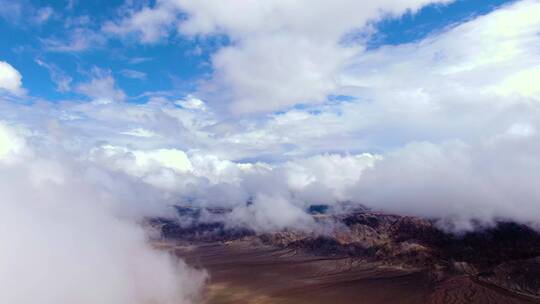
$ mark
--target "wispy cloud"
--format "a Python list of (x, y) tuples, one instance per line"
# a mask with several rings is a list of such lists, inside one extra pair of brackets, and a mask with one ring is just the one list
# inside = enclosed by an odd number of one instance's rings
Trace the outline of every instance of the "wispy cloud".
[(23, 3), (6, 0), (0, 0), (0, 17), (10, 21), (16, 21), (21, 15), (23, 8), (22, 9), (22, 4)]
[(52, 80), (56, 85), (57, 91), (62, 92), (66, 92), (70, 91), (73, 79), (67, 74), (54, 64), (48, 63), (40, 59), (36, 59), (35, 61), (38, 65), (43, 67), (48, 70)]
[(123, 69), (120, 73), (125, 77), (126, 77), (134, 79), (144, 80), (147, 78), (147, 74), (143, 72), (135, 70), (127, 69)]
[(54, 16), (54, 9), (48, 6), (47, 7), (43, 7), (37, 10), (36, 17), (36, 21), (39, 23), (43, 23), (47, 21)]
[(18, 1), (0, 0), (0, 17), (12, 23), (22, 26), (30, 26), (28, 25), (38, 26), (45, 23), (56, 16), (56, 13), (53, 8), (49, 6), (37, 7), (29, 1), (24, 0)]
[(81, 83), (77, 85), (75, 89), (76, 91), (89, 97), (95, 102), (101, 104), (106, 103), (117, 102), (121, 102), (125, 100), (126, 96), (123, 90), (119, 89), (116, 85), (115, 81), (110, 71), (102, 70), (98, 68), (93, 68), (91, 75), (91, 79), (87, 82)]
[(131, 57), (133, 58), (129, 58), (128, 61), (131, 64), (138, 64), (154, 60), (154, 58), (150, 57)]
[(67, 38), (44, 38), (40, 39), (45, 50), (51, 52), (79, 52), (101, 47), (106, 43), (106, 39), (103, 35), (88, 28), (78, 27), (80, 28), (69, 29), (68, 31)]

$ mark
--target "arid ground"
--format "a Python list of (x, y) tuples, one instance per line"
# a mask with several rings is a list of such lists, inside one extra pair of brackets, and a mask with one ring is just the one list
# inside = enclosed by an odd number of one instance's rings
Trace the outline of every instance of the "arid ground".
[(328, 303), (336, 304), (347, 303), (383, 304), (388, 303), (540, 303), (534, 298), (507, 291), (489, 284), (478, 282), (465, 275), (460, 275), (435, 283), (426, 271), (405, 269), (393, 266), (387, 266), (377, 263), (361, 262), (355, 259), (343, 257), (328, 257), (314, 256), (289, 249), (282, 249), (240, 241), (191, 245), (167, 242), (161, 245), (187, 261), (190, 265), (206, 269), (209, 274), (209, 280), (205, 291), (204, 302), (208, 304), (249, 303)]

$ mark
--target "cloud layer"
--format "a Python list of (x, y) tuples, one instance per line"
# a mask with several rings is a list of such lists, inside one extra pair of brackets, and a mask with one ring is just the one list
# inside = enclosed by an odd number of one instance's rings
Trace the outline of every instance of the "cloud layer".
[[(304, 208), (308, 203), (352, 201), (378, 209), (449, 219), (465, 230), (473, 219), (485, 222), (506, 218), (523, 222), (536, 222), (539, 198), (532, 181), (539, 178), (533, 156), (538, 128), (540, 95), (534, 82), (539, 66), (539, 2), (525, 0), (501, 7), (492, 12), (449, 27), (416, 42), (367, 50), (363, 49), (361, 40), (351, 44), (343, 43), (343, 36), (352, 31), (365, 29), (365, 25), (385, 14), (399, 15), (408, 9), (414, 10), (427, 3), (414, 1), (397, 6), (393, 3), (332, 5), (312, 4), (309, 10), (297, 11), (294, 4), (268, 3), (242, 6), (243, 10), (231, 5), (224, 9), (209, 2), (184, 3), (179, 6), (189, 15), (187, 19), (177, 24), (180, 32), (192, 35), (224, 34), (231, 38), (231, 44), (213, 55), (214, 81), (221, 82), (218, 92), (232, 98), (228, 105), (236, 112), (269, 111), (320, 98), (321, 105), (310, 105), (263, 117), (223, 120), (209, 111), (197, 116), (198, 123), (185, 126), (200, 144), (194, 150), (191, 144), (186, 145), (190, 159), (205, 159), (202, 155), (215, 155), (231, 177), (217, 178), (222, 171), (201, 174), (196, 164), (190, 171), (201, 179), (239, 181), (242, 195), (219, 184), (200, 194), (189, 194), (197, 199), (218, 190), (238, 196), (240, 201), (258, 194), (285, 198), (294, 206)], [(324, 98), (329, 92), (350, 96), (346, 99), (333, 101)], [(262, 159), (267, 163), (238, 164), (245, 159)], [(324, 16), (341, 16), (338, 23), (324, 22)], [(351, 11), (364, 11), (362, 16), (347, 17)], [(363, 6), (356, 10), (340, 10), (355, 5)], [(222, 201), (224, 194), (206, 200)], [(226, 10), (246, 12), (239, 15)], [(366, 157), (369, 161), (355, 162)]]

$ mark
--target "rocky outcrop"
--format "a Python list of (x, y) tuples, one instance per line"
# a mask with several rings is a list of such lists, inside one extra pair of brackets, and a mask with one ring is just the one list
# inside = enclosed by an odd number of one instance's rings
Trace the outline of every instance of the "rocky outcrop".
[(240, 227), (235, 227), (229, 228), (224, 223), (218, 222), (207, 222), (191, 221), (187, 223), (181, 223), (175, 220), (162, 218), (157, 218), (150, 221), (151, 225), (159, 229), (163, 238), (168, 239), (175, 239), (196, 242), (220, 242), (234, 240), (255, 235), (255, 232), (249, 229)]

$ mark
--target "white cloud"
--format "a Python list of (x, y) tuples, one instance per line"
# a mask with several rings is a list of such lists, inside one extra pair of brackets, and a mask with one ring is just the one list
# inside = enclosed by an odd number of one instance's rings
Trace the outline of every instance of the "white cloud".
[(43, 67), (48, 70), (52, 80), (56, 85), (59, 92), (65, 92), (69, 91), (71, 87), (71, 83), (73, 79), (63, 71), (55, 65), (44, 61), (39, 59), (34, 60), (38, 65)]
[(354, 54), (354, 50), (336, 46), (334, 40), (330, 43), (309, 41), (298, 37), (282, 35), (276, 35), (250, 39), (237, 46), (233, 46), (222, 49), (213, 57), (213, 65), (216, 70), (216, 80), (220, 90), (231, 90), (230, 110), (235, 113), (268, 112), (289, 107), (294, 104), (301, 103), (319, 103), (324, 101), (327, 95), (334, 91), (337, 87), (336, 78), (346, 60)]
[(141, 128), (136, 128), (128, 131), (122, 132), (121, 133), (123, 134), (137, 137), (152, 138), (150, 137), (160, 136), (150, 130), (145, 129)]
[(192, 163), (185, 152), (177, 149), (164, 149), (164, 148), (149, 150), (132, 150), (126, 147), (106, 145), (99, 147), (94, 147), (90, 152), (89, 158), (93, 161), (101, 163), (114, 170), (124, 172), (141, 180), (157, 188), (174, 192), (181, 189), (182, 179), (186, 174), (192, 173), (193, 169)]
[(103, 71), (98, 69), (94, 69), (92, 73), (92, 78), (89, 82), (78, 84), (75, 90), (80, 93), (85, 95), (93, 99), (93, 101), (100, 104), (104, 104), (114, 102), (121, 102), (125, 100), (126, 96), (124, 92), (116, 86), (115, 81), (110, 72)]
[(225, 5), (211, 0), (180, 3), (182, 9), (188, 13), (189, 18), (178, 26), (181, 31), (188, 34), (199, 35), (224, 34), (231, 38), (233, 44), (218, 51), (212, 59), (215, 72), (214, 80), (219, 89), (218, 95), (222, 96), (224, 90), (229, 92), (229, 109), (235, 113), (265, 112), (288, 108), (299, 103), (319, 103), (339, 88), (339, 74), (353, 55), (361, 51), (361, 45), (346, 46), (340, 42), (350, 32), (364, 29), (367, 24), (388, 15), (398, 16), (408, 11), (415, 11), (425, 5), (432, 3), (446, 3), (450, 1), (381, 1), (369, 3), (354, 1), (340, 1), (336, 3), (305, 1), (294, 2), (270, 1), (232, 1)]
[(175, 101), (175, 103), (185, 109), (192, 110), (203, 110), (207, 109), (205, 104), (202, 100), (190, 95), (184, 99)]
[[(149, 245), (145, 231), (137, 224), (143, 217), (161, 214), (159, 202), (164, 200), (159, 193), (123, 175), (115, 173), (72, 155), (50, 140), (35, 144), (39, 137), (21, 137), (20, 133), (4, 124), (0, 128), (3, 148), (6, 142), (12, 157), (21, 159), (16, 162), (7, 162), (5, 158), (0, 158), (0, 190), (2, 197), (0, 208), (0, 285), (2, 289), (0, 303), (33, 303), (37, 297), (43, 304), (64, 303), (115, 303), (124, 304), (167, 303), (195, 303), (206, 274), (187, 267), (184, 263)], [(32, 149), (35, 153), (25, 154), (18, 153), (14, 146), (24, 141), (27, 149)], [(49, 144), (42, 150), (44, 142)]]
[[(371, 3), (345, 0), (335, 3), (304, 1), (293, 2), (273, 1), (229, 1), (225, 3), (213, 0), (201, 1), (184, 1), (164, 0), (158, 2), (152, 7), (146, 7), (132, 12), (116, 23), (109, 22), (104, 25), (104, 30), (116, 34), (139, 33), (142, 42), (152, 42), (169, 34), (172, 26), (176, 26), (183, 34), (203, 36), (221, 34), (227, 35), (232, 41), (231, 45), (221, 49), (213, 57), (212, 61), (215, 72), (212, 86), (217, 87), (217, 91), (207, 92), (221, 103), (225, 101), (229, 103), (229, 109), (235, 113), (265, 112), (288, 108), (299, 103), (319, 103), (339, 87), (338, 75), (350, 58), (361, 50), (361, 46), (344, 46), (340, 40), (351, 31), (363, 29), (368, 23), (389, 15), (398, 16), (406, 12), (415, 11), (428, 4), (451, 2), (447, 0), (380, 1)], [(178, 18), (180, 12), (187, 13), (187, 18)]]
[[(536, 15), (540, 7), (538, 1), (521, 1), (441, 32), (415, 43), (385, 47), (359, 54), (340, 77), (345, 87), (342, 93), (355, 96), (357, 100), (285, 112), (257, 122), (242, 120), (226, 129), (229, 136), (223, 139), (233, 147), (250, 147), (229, 152), (233, 155), (246, 152), (261, 156), (269, 150), (287, 157), (337, 149), (360, 151), (383, 151), (384, 160), (375, 163), (374, 168), (363, 172), (353, 187), (342, 189), (329, 196), (334, 198), (345, 197), (372, 207), (410, 214), (445, 218), (457, 224), (456, 229), (467, 229), (475, 219), (488, 223), (496, 219), (508, 219), (524, 222), (537, 222), (540, 198), (532, 182), (540, 177), (534, 155), (538, 149), (536, 137), (540, 119), (540, 99), (533, 81), (538, 65), (540, 38), (537, 34), (540, 28)], [(325, 187), (318, 185), (307, 197), (328, 197), (314, 191)], [(311, 176), (300, 174), (296, 180), (301, 184)], [(325, 181), (322, 185), (332, 185), (335, 192), (338, 181)], [(335, 165), (342, 171), (347, 165)]]
[(457, 141), (439, 144), (425, 143), (412, 143), (391, 153), (371, 169), (366, 171), (355, 186), (350, 189), (358, 200), (368, 206), (405, 214), (444, 219), (455, 230), (465, 230), (473, 228), (473, 220), (490, 225), (495, 220), (511, 220), (531, 224), (538, 224), (540, 193), (534, 183), (539, 177), (540, 163), (535, 156), (540, 150), (537, 136), (501, 137), (480, 143), (470, 144)]
[(280, 197), (274, 197), (263, 195), (256, 197), (252, 204), (247, 206), (240, 206), (234, 209), (229, 216), (230, 223), (260, 231), (270, 231), (281, 230), (285, 228), (302, 229), (309, 229), (315, 226), (314, 219), (302, 209), (290, 203), (287, 199)]
[[(188, 172), (192, 170), (192, 165), (185, 152), (175, 149), (160, 149), (143, 151), (145, 150), (130, 150), (124, 147), (104, 146), (103, 151), (107, 157), (111, 157), (121, 162), (125, 162), (125, 166), (122, 169), (132, 173), (137, 176), (141, 176), (154, 168), (165, 168), (173, 170), (180, 173)], [(120, 156), (126, 157), (123, 159), (118, 157)]]
[(144, 80), (147, 78), (147, 74), (143, 72), (135, 70), (127, 69), (125, 69), (121, 71), (121, 74), (126, 77), (134, 79)]
[(13, 94), (19, 95), (24, 93), (24, 89), (22, 87), (22, 77), (20, 73), (13, 66), (8, 63), (4, 61), (0, 61), (0, 91), (3, 90)]
[(500, 85), (494, 86), (491, 90), (500, 95), (507, 96), (514, 94), (518, 94), (525, 97), (529, 97), (533, 98), (540, 99), (540, 89), (536, 81), (534, 81), (540, 77), (540, 66), (536, 66), (531, 68), (526, 68), (511, 75), (504, 79)]
[(318, 155), (306, 158), (292, 160), (285, 163), (283, 167), (287, 181), (288, 187), (293, 191), (299, 194), (298, 196), (307, 202), (324, 204), (330, 202), (351, 200), (355, 198), (348, 195), (349, 188), (356, 184), (366, 169), (373, 167), (383, 157), (371, 154), (365, 154), (344, 156), (332, 154)]
[(5, 161), (10, 158), (19, 153), (21, 153), (21, 150), (25, 147), (24, 139), (17, 135), (14, 129), (1, 121), (0, 122), (0, 160)]
[(80, 52), (103, 46), (106, 41), (105, 37), (100, 33), (85, 27), (75, 27), (73, 28), (68, 28), (66, 38), (58, 38), (54, 37), (41, 39), (44, 49), (51, 52), (66, 52), (70, 53), (75, 52)]
[(40, 24), (45, 22), (49, 20), (54, 14), (54, 10), (52, 7), (48, 6), (47, 7), (43, 7), (37, 10), (36, 15), (36, 22), (40, 23)]
[(158, 4), (154, 7), (144, 7), (138, 11), (132, 12), (125, 18), (118, 22), (108, 22), (103, 25), (102, 30), (105, 32), (122, 36), (135, 32), (140, 35), (140, 40), (145, 43), (151, 43), (156, 41), (160, 38), (167, 36), (171, 28), (171, 24), (177, 17), (178, 10), (171, 2), (173, 1), (158, 1)]

